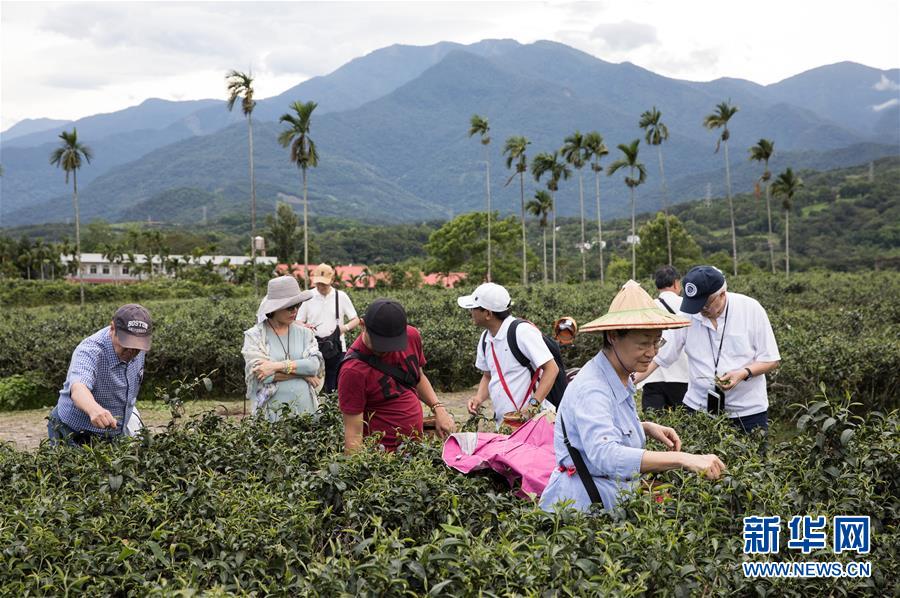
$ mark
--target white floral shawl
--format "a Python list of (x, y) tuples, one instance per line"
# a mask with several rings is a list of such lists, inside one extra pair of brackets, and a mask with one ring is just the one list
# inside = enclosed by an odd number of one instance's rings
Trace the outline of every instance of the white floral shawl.
[[(266, 323), (262, 321), (244, 332), (244, 344), (241, 352), (245, 360), (245, 381), (247, 388), (246, 398), (251, 402), (251, 413), (255, 413), (258, 409), (262, 408), (275, 393), (277, 389), (277, 382), (263, 383), (258, 380), (253, 370), (260, 362), (271, 360), (265, 327)], [(315, 403), (317, 394), (324, 385), (324, 360), (318, 348), (318, 344), (312, 331), (294, 322), (294, 331), (300, 334), (305, 347), (300, 359), (316, 357), (320, 363), (317, 377), (320, 381), (318, 385), (309, 384), (311, 395)]]

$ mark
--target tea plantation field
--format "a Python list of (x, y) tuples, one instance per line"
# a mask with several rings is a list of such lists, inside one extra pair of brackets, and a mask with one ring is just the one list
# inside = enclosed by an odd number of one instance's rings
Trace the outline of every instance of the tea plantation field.
[[(897, 389), (900, 375), (900, 277), (894, 272), (861, 275), (807, 274), (792, 278), (748, 277), (728, 281), (730, 289), (757, 297), (768, 310), (783, 357), (782, 367), (769, 379), (772, 416), (781, 432), (761, 454), (758, 439), (735, 435), (727, 422), (675, 413), (654, 418), (678, 429), (687, 451), (719, 454), (729, 467), (723, 479), (713, 482), (679, 470), (655, 476), (667, 486), (663, 494), (633, 494), (614, 513), (544, 513), (489, 475), (462, 476), (442, 465), (438, 441), (404, 444), (396, 454), (387, 455), (373, 447), (349, 458), (341, 454), (341, 420), (333, 398), (327, 399), (319, 413), (272, 424), (249, 419), (235, 423), (210, 412), (151, 435), (85, 450), (46, 447), (30, 453), (0, 445), (0, 595), (274, 595), (687, 596), (691, 595), (788, 596), (897, 595), (900, 579), (900, 419)], [(216, 369), (215, 387), (238, 394), (241, 389), (240, 332), (251, 324), (255, 306), (250, 298), (207, 298), (145, 302), (160, 324), (148, 360), (149, 387)], [(64, 377), (71, 349), (82, 337), (108, 322), (115, 304), (8, 308), (0, 314), (0, 404), (6, 410), (48, 402)], [(471, 365), (477, 336), (452, 291), (387, 292), (407, 305), (411, 322), (422, 330), (431, 379), (444, 390), (466, 388), (478, 379)], [(604, 312), (616, 288), (597, 285), (512, 288), (517, 313), (545, 327), (564, 314), (582, 323)], [(744, 561), (871, 563), (871, 577), (767, 580), (744, 577)], [(782, 517), (779, 554), (745, 556), (741, 518), (753, 515)], [(871, 517), (871, 553), (832, 552), (831, 520), (840, 514)], [(796, 514), (828, 517), (827, 546), (807, 554), (788, 547), (788, 520)], [(579, 365), (600, 349), (597, 337), (579, 337), (577, 347), (565, 355), (568, 365)], [(358, 292), (352, 296), (360, 312), (376, 296)]]

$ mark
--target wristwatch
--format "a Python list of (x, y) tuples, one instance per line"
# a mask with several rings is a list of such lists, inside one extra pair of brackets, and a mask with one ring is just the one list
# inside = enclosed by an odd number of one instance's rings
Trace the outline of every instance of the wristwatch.
[(747, 373), (748, 374), (746, 379), (749, 379), (753, 377), (753, 373), (750, 369), (749, 367), (746, 367), (744, 368)]
[(541, 402), (537, 400), (536, 397), (532, 396), (528, 401), (529, 405), (534, 406), (539, 406)]

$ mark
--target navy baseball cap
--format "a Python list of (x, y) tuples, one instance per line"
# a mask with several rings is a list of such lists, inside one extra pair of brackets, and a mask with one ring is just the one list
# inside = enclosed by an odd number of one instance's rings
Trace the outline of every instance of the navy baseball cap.
[(725, 283), (725, 278), (722, 272), (713, 266), (697, 266), (686, 273), (682, 279), (682, 302), (680, 310), (687, 314), (696, 314), (701, 311), (711, 295), (722, 288)]
[(380, 353), (405, 350), (408, 344), (407, 331), (407, 317), (404, 309), (400, 303), (387, 299), (376, 299), (368, 307), (363, 318), (373, 350)]

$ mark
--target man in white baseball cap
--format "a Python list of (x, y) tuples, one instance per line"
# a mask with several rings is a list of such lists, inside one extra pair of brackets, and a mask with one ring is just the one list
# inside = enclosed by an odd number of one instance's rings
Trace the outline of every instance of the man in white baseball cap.
[(490, 397), (494, 410), (494, 419), (498, 426), (505, 421), (510, 424), (526, 421), (526, 411), (542, 408), (546, 397), (554, 385), (559, 369), (539, 330), (534, 326), (510, 315), (511, 301), (509, 293), (503, 286), (493, 283), (481, 284), (471, 295), (458, 297), (458, 306), (469, 310), (474, 324), (480, 328), (485, 329), (480, 338), (475, 365), (483, 373), (475, 397), (468, 402), (468, 411), (474, 415), (483, 403)]

